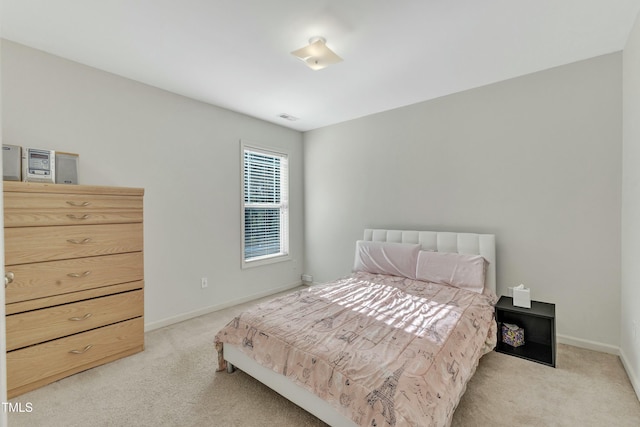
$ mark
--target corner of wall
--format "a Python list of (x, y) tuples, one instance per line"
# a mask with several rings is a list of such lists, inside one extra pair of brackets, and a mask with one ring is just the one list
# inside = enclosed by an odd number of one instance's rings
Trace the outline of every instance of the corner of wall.
[(640, 401), (640, 381), (632, 366), (627, 357), (623, 349), (621, 347), (620, 352), (620, 358), (622, 362), (624, 368), (634, 389), (639, 401)]

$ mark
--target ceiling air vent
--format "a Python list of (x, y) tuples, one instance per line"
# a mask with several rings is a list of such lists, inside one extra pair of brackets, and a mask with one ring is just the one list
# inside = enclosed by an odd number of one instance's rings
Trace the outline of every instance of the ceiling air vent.
[(296, 117), (285, 113), (281, 113), (283, 114), (279, 114), (278, 117), (279, 117), (286, 120), (291, 121), (296, 121), (300, 119)]

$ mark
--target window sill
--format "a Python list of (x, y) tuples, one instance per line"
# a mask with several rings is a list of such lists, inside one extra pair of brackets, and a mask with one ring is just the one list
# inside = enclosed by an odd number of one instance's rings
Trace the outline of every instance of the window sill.
[(283, 255), (275, 255), (262, 257), (258, 257), (248, 261), (243, 259), (242, 263), (242, 269), (257, 267), (291, 260), (291, 257), (288, 253)]

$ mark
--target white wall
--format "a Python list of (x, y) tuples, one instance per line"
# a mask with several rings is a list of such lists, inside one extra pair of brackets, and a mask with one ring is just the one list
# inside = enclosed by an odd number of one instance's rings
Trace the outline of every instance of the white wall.
[(508, 286), (523, 283), (531, 287), (533, 299), (556, 303), (558, 334), (567, 341), (616, 352), (619, 344), (620, 312), (621, 100), (621, 53), (615, 53), (305, 133), (305, 273), (312, 274), (315, 281), (323, 281), (351, 272), (355, 242), (366, 227), (423, 229), (495, 233), (497, 238), (497, 276), (499, 293), (506, 294)]
[[(5, 293), (1, 291), (0, 296), (0, 402), (7, 402), (7, 385), (6, 380), (7, 376), (6, 365), (6, 339), (5, 300)], [(4, 216), (0, 216), (0, 275), (4, 277), (5, 272), (4, 267)], [(0, 85), (0, 144), (2, 141), (2, 89)], [(0, 413), (0, 427), (7, 426), (7, 412), (3, 410)], [(2, 77), (2, 58), (1, 51), (2, 41), (0, 38), (0, 81)], [(0, 208), (3, 212), (3, 198), (0, 202)], [(3, 170), (2, 161), (0, 163), (0, 174)], [(3, 183), (0, 183), (0, 189), (3, 189)]]
[(622, 202), (622, 262), (621, 309), (621, 349), (622, 359), (637, 393), (640, 398), (640, 247), (640, 82), (640, 16), (635, 24), (623, 54), (623, 179)]
[[(145, 188), (145, 322), (148, 328), (158, 326), (256, 295), (261, 295), (300, 284), (303, 242), (302, 161), (302, 137), (301, 133), (151, 87), (4, 40), (2, 47), (2, 72), (3, 134), (5, 143), (80, 153), (80, 180), (82, 184), (141, 187)], [(287, 150), (290, 154), (291, 234), (290, 249), (294, 260), (268, 266), (244, 270), (240, 269), (240, 139), (247, 139), (265, 146)], [(209, 287), (204, 290), (200, 288), (200, 277), (209, 277)]]

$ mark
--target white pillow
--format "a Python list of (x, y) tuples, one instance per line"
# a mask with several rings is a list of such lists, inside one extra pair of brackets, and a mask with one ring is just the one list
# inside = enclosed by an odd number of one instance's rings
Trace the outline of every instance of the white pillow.
[(384, 274), (405, 277), (415, 279), (418, 253), (421, 248), (421, 244), (413, 244), (386, 242), (362, 241), (357, 241), (354, 266), (354, 271), (362, 271), (377, 274)]
[(424, 251), (420, 251), (418, 255), (416, 274), (416, 279), (437, 283), (446, 284), (469, 290), (478, 293), (482, 293), (484, 288), (487, 262), (486, 259), (479, 255), (472, 255), (452, 253)]

